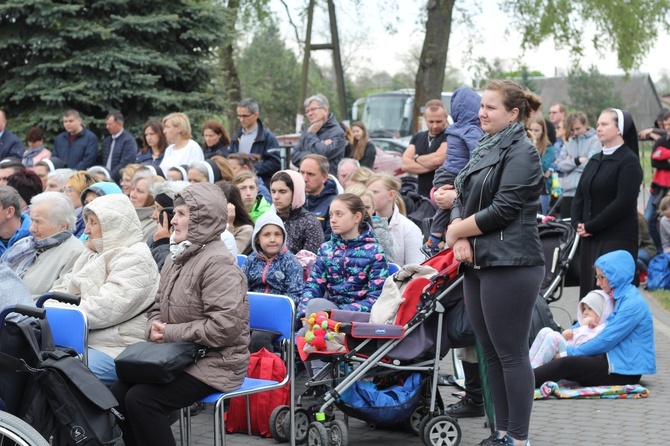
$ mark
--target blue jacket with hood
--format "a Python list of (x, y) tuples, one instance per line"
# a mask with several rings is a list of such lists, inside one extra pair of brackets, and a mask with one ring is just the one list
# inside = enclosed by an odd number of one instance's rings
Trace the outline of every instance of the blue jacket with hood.
[(26, 237), (31, 235), (29, 229), (31, 224), (31, 220), (28, 215), (22, 214), (20, 217), (21, 224), (18, 230), (14, 234), (8, 241), (6, 246), (4, 243), (0, 242), (0, 255), (4, 254), (4, 252), (12, 246), (18, 241)]
[(654, 333), (652, 315), (647, 303), (636, 287), (631, 284), (635, 270), (635, 262), (631, 254), (626, 251), (621, 250), (602, 255), (596, 260), (595, 266), (599, 268), (607, 278), (612, 289), (615, 302), (614, 312), (605, 320), (606, 326), (598, 336), (578, 347), (567, 347), (567, 355), (578, 356), (592, 356), (607, 353), (609, 365), (609, 372), (625, 375), (643, 375), (656, 373), (656, 367)]
[[(247, 258), (242, 268), (247, 278), (248, 291), (284, 295), (291, 297), (297, 306), (303, 289), (303, 269), (296, 257), (287, 247), (286, 243), (287, 239), (285, 228), (281, 219), (275, 212), (266, 212), (259, 217), (255, 225), (252, 237), (252, 252)], [(268, 259), (260, 249), (257, 237), (263, 227), (270, 224), (278, 226), (283, 231), (284, 237), (282, 247), (278, 254)]]
[[(470, 160), (470, 154), (484, 134), (480, 127), (478, 113), (482, 97), (468, 87), (460, 87), (453, 94), (451, 100), (451, 116), (455, 123), (447, 127), (445, 131), (448, 150), (446, 158), (441, 168), (455, 177)], [(438, 186), (438, 171), (434, 180), (434, 185)], [(442, 183), (439, 187), (447, 183)]]

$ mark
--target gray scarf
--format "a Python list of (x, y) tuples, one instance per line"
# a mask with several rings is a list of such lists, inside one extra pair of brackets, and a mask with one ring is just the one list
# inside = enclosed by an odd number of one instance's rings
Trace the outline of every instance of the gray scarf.
[(2, 255), (0, 262), (7, 264), (18, 276), (22, 278), (35, 261), (38, 255), (65, 242), (72, 234), (68, 231), (61, 231), (49, 237), (44, 238), (40, 240), (35, 240), (33, 236), (26, 237), (15, 244)]
[(463, 194), (463, 187), (465, 179), (473, 170), (476, 166), (491, 150), (495, 148), (505, 139), (510, 135), (524, 129), (523, 123), (519, 122), (514, 122), (498, 132), (494, 134), (487, 134), (481, 138), (472, 152), (470, 160), (466, 166), (460, 171), (455, 180), (454, 184), (455, 188), (459, 194)]

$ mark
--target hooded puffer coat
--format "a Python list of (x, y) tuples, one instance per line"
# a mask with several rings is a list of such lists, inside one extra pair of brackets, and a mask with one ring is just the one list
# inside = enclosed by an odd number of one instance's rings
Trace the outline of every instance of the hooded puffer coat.
[(189, 186), (177, 195), (174, 200), (176, 206), (181, 196), (189, 210), (188, 240), (193, 244), (174, 259), (169, 255), (165, 262), (155, 303), (149, 311), (145, 334), (148, 340), (153, 321), (167, 323), (163, 336), (165, 342), (191, 341), (211, 348), (206, 356), (187, 368), (185, 372), (219, 391), (226, 392), (239, 388), (246, 376), (249, 357), (249, 305), (247, 297), (247, 281), (236, 260), (221, 240), (220, 235), (226, 229), (227, 213), (227, 202), (223, 191), (216, 185), (209, 183), (197, 183)]
[(93, 240), (97, 251), (86, 248), (76, 261), (71, 272), (65, 275), (61, 283), (51, 290), (81, 296), (80, 308), (87, 314), (89, 329), (88, 345), (114, 358), (126, 347), (142, 340), (146, 319), (145, 311), (154, 300), (160, 276), (148, 246), (144, 241), (138, 217), (127, 196), (120, 194), (100, 196), (87, 205), (86, 209), (96, 215), (100, 223), (102, 238)]

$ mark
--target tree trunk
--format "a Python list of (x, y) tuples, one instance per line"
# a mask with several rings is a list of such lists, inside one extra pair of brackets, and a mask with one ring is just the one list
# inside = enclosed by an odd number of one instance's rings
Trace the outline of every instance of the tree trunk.
[[(241, 91), (241, 86), (239, 76), (234, 57), (234, 43), (236, 39), (234, 34), (225, 45), (221, 47), (219, 52), (225, 90), (226, 102), (225, 109), (225, 113), (229, 124), (228, 129), (230, 135), (236, 131), (238, 127), (238, 122), (236, 116), (236, 112), (237, 104), (242, 100)], [(235, 19), (233, 23), (237, 21), (237, 17), (239, 9), (239, 0), (228, 0), (227, 7), (232, 13), (232, 15)]]
[(428, 16), (424, 41), (415, 82), (415, 96), (412, 121), (412, 132), (418, 132), (418, 119), (421, 114), (421, 109), (429, 99), (441, 99), (441, 95), (445, 72), (449, 39), (451, 30), (453, 8), (455, 0), (428, 0), (427, 4)]

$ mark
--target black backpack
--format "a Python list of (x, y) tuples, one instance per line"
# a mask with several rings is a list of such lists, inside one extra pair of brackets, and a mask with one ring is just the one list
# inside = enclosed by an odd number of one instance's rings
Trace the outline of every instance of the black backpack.
[(29, 365), (23, 358), (0, 353), (0, 366), (15, 373), (27, 373), (30, 377), (25, 388), (18, 415), (39, 432), (51, 444), (57, 446), (91, 446), (114, 445), (121, 437), (121, 431), (116, 422), (124, 418), (115, 408), (118, 404), (111, 392), (79, 359), (76, 352), (71, 349), (55, 348), (48, 321), (29, 318), (15, 324), (18, 331), (30, 347), (28, 356), (37, 358), (34, 364)]

